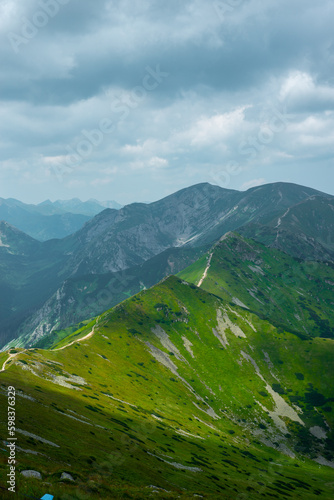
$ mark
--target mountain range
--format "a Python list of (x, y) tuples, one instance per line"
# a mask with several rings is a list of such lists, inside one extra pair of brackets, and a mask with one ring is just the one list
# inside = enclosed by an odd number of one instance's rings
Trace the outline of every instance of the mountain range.
[(74, 199), (65, 201), (59, 200), (52, 202), (48, 200), (37, 205), (30, 204), (26, 204), (14, 199), (6, 199), (0, 198), (0, 221), (4, 221), (14, 226), (23, 232), (40, 241), (44, 241), (56, 238), (63, 238), (73, 233), (78, 230), (92, 217), (107, 208), (112, 208), (118, 209), (122, 206), (115, 202), (99, 202), (93, 199), (83, 202), (78, 199)]
[[(85, 223), (81, 229), (65, 238), (39, 242), (6, 222), (0, 222), (0, 302), (2, 351), (0, 355), (0, 408), (7, 405), (7, 387), (15, 386), (18, 443), (17, 486), (22, 495), (41, 497), (47, 484), (55, 498), (70, 499), (94, 498), (231, 499), (330, 499), (334, 498), (334, 395), (333, 391), (334, 345), (334, 294), (333, 196), (300, 186), (280, 182), (240, 192), (200, 183), (151, 204), (132, 204), (116, 210), (107, 208)], [(0, 444), (0, 483), (6, 484), (7, 444), (5, 437)], [(29, 470), (39, 479), (26, 479), (20, 473)], [(5, 419), (0, 419), (0, 434), (6, 436)]]
[[(205, 251), (226, 232), (235, 230), (259, 240), (265, 239), (265, 244), (277, 247), (278, 238), (266, 237), (274, 231), (280, 235), (280, 227), (284, 227), (284, 251), (296, 257), (295, 244), (296, 233), (305, 243), (303, 254), (306, 259), (333, 263), (334, 242), (325, 237), (331, 233), (333, 197), (305, 187), (283, 183), (277, 183), (254, 188), (244, 192), (229, 190), (207, 184), (200, 184), (184, 189), (157, 202), (148, 205), (135, 203), (119, 209), (106, 209), (87, 222), (79, 231), (63, 239), (39, 242), (28, 238), (6, 223), (0, 225), (1, 244), (0, 251), (2, 273), (0, 282), (3, 328), (1, 333), (0, 344), (4, 345), (14, 337), (24, 336), (24, 346), (31, 338), (35, 341), (57, 329), (62, 329), (102, 312), (124, 298), (124, 293), (135, 293), (141, 289), (141, 281), (147, 287), (156, 283), (164, 276), (175, 272), (166, 264), (162, 270), (160, 261), (168, 258), (166, 251), (183, 248), (182, 259), (185, 267), (190, 264), (194, 249)], [(313, 234), (307, 224), (319, 205), (324, 206), (323, 229), (313, 225)], [(143, 263), (151, 270), (151, 279), (146, 283), (141, 277)], [(117, 282), (124, 271), (126, 279), (121, 279), (120, 294), (110, 285), (115, 278)], [(99, 307), (99, 299), (105, 290), (107, 299), (103, 303), (103, 309)], [(297, 217), (299, 208), (304, 201), (307, 212), (302, 211), (303, 217)], [(289, 219), (285, 214), (288, 210), (298, 212)], [(133, 274), (134, 282), (130, 287), (126, 277)], [(66, 315), (60, 312), (68, 309), (68, 304), (74, 304)], [(282, 219), (277, 229), (272, 221)], [(176, 257), (175, 264), (178, 273), (181, 269)], [(75, 291), (80, 280), (86, 284)], [(298, 219), (298, 235), (294, 228)], [(150, 263), (151, 258), (162, 256)]]

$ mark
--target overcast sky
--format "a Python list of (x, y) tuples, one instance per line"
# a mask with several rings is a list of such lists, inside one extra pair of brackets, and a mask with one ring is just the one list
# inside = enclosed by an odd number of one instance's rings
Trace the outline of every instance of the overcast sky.
[(114, 199), (124, 204), (134, 201), (153, 201), (184, 187), (201, 182), (209, 182), (224, 187), (243, 190), (259, 184), (278, 181), (296, 182), (334, 194), (334, 43), (333, 36), (334, 2), (330, 0), (237, 0), (0, 0), (0, 197), (13, 197), (28, 202), (39, 202), (49, 198)]

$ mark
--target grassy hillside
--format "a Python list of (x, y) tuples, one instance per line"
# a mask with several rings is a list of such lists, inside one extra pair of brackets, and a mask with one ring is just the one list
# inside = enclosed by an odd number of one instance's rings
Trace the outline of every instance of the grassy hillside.
[(91, 319), (83, 321), (79, 324), (60, 330), (54, 330), (51, 334), (44, 337), (33, 346), (37, 348), (46, 349), (53, 348), (63, 340), (70, 336), (71, 334), (76, 333), (80, 335), (82, 331), (84, 331), (87, 325), (92, 322), (92, 317)]
[[(97, 314), (115, 304), (112, 299), (101, 310), (95, 300), (97, 294), (106, 287), (110, 297), (111, 274), (126, 272), (175, 247), (198, 248), (212, 244), (228, 231), (245, 230), (249, 237), (264, 238), (264, 243), (276, 244), (276, 235), (279, 246), (293, 251), (301, 249), (316, 258), (331, 261), (333, 214), (332, 197), (306, 187), (285, 183), (278, 183), (255, 187), (245, 192), (230, 190), (204, 183), (189, 187), (151, 204), (135, 203), (118, 210), (108, 209), (101, 212), (74, 234), (60, 240), (54, 239), (43, 243), (33, 240), (6, 223), (0, 224), (0, 311), (2, 322), (0, 334), (0, 348), (19, 336), (36, 334), (38, 338), (49, 333), (54, 328), (61, 329)], [(131, 293), (139, 292), (136, 276), (125, 291)], [(114, 293), (117, 301), (124, 300), (123, 289)], [(37, 210), (53, 211), (48, 203), (43, 205)], [(65, 214), (44, 217), (51, 220), (55, 217), (67, 218)], [(161, 275), (154, 281), (144, 286), (150, 286), (159, 281)], [(70, 205), (77, 204), (79, 200), (71, 200)], [(169, 274), (175, 274), (181, 269), (174, 269)], [(82, 300), (86, 290), (88, 295)]]
[(66, 336), (74, 331), (72, 326), (96, 316), (142, 290), (151, 287), (167, 276), (178, 272), (194, 262), (211, 247), (207, 246), (198, 248), (171, 248), (152, 258), (140, 265), (121, 271), (113, 273), (85, 275), (67, 280), (62, 286), (41, 309), (37, 310), (18, 330), (16, 338), (7, 344), (4, 349), (17, 346), (22, 347), (51, 347), (57, 338)]
[[(5, 390), (10, 384), (17, 388), (17, 404), (18, 470), (32, 469), (41, 473), (44, 484), (18, 476), (19, 491), (38, 496), (46, 488), (59, 499), (114, 498), (193, 498), (195, 494), (214, 499), (331, 499), (334, 493), (332, 468), (322, 465), (333, 460), (334, 401), (332, 387), (334, 340), (320, 338), (304, 341), (292, 334), (277, 329), (252, 313), (225, 301), (175, 277), (170, 277), (149, 290), (143, 291), (107, 312), (64, 339), (52, 350), (33, 349), (15, 352), (0, 375), (1, 409), (6, 407)], [(0, 484), (6, 481), (6, 453), (1, 451)], [(74, 482), (64, 484), (60, 479), (62, 472), (72, 474)], [(7, 436), (5, 425), (1, 423), (1, 436)]]
[(260, 243), (244, 238), (236, 233), (228, 233), (217, 245), (198, 261), (179, 273), (181, 278), (200, 286), (204, 289), (230, 302), (241, 305), (268, 319), (277, 326), (281, 326), (297, 333), (305, 338), (317, 336), (328, 338), (334, 338), (334, 267), (328, 264), (317, 262), (304, 262), (290, 256), (282, 251), (266, 247)]

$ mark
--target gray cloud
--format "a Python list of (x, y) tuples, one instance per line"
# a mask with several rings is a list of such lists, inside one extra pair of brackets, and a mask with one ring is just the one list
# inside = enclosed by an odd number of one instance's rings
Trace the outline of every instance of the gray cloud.
[[(156, 198), (193, 182), (220, 182), (237, 188), (262, 179), (266, 181), (285, 180), (310, 184), (323, 190), (333, 184), (334, 88), (334, 44), (332, 32), (334, 5), (330, 0), (316, 4), (310, 0), (280, 1), (245, 0), (241, 2), (192, 0), (123, 0), (84, 2), (77, 0), (41, 0), (24, 3), (17, 0), (5, 0), (0, 5), (0, 106), (2, 119), (0, 125), (0, 195), (27, 198), (27, 184), (31, 198), (81, 196), (110, 197), (125, 196), (120, 201)], [(69, 169), (66, 157), (70, 150), (75, 152), (86, 137), (83, 131), (99, 130), (101, 122), (107, 119), (115, 125), (112, 133), (104, 133), (98, 145), (92, 145), (91, 152)], [(56, 182), (51, 173), (55, 164), (67, 166), (66, 175)], [(148, 79), (148, 70), (169, 73), (158, 81)], [(231, 175), (230, 161), (240, 165), (237, 175)], [(284, 121), (277, 119), (277, 113), (283, 113)], [(143, 82), (150, 82), (150, 91)], [(318, 176), (319, 168), (325, 175)]]

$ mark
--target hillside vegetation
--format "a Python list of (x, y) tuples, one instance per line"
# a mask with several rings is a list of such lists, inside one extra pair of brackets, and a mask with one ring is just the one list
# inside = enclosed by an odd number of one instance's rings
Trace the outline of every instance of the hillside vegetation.
[[(260, 318), (255, 314), (175, 277), (169, 277), (151, 289), (143, 291), (103, 314), (62, 340), (51, 350), (31, 349), (14, 351), (0, 375), (2, 407), (6, 405), (5, 390), (10, 385), (15, 385), (17, 393), (18, 470), (32, 469), (40, 472), (56, 498), (149, 498), (154, 493), (155, 498), (193, 498), (195, 493), (209, 499), (276, 498), (310, 500), (316, 498), (328, 500), (333, 497), (334, 407), (332, 384), (334, 341), (326, 338), (302, 339)], [(46, 489), (37, 481), (19, 479), (20, 492), (37, 495)], [(6, 453), (1, 451), (1, 482), (5, 483)], [(63, 471), (71, 474), (75, 481), (66, 485), (59, 480)], [(5, 362), (9, 354), (2, 354), (1, 361)], [(7, 435), (1, 422), (1, 435)]]
[(284, 328), (294, 332), (302, 338), (315, 337), (334, 338), (334, 267), (327, 263), (308, 261), (297, 259), (278, 249), (268, 248), (260, 243), (245, 238), (236, 233), (229, 233), (222, 238), (209, 252), (193, 264), (178, 274), (181, 278), (191, 282), (212, 293), (230, 302), (241, 305), (255, 312), (262, 317), (268, 319), (279, 328)]
[[(87, 222), (80, 230), (62, 239), (54, 239), (44, 242), (36, 241), (9, 224), (0, 222), (0, 295), (2, 328), (0, 332), (0, 347), (4, 347), (12, 340), (22, 335), (29, 340), (23, 345), (29, 345), (30, 338), (39, 338), (58, 329), (66, 328), (93, 315), (99, 314), (125, 298), (123, 293), (138, 293), (142, 280), (147, 287), (157, 283), (163, 276), (159, 259), (163, 261), (166, 251), (199, 249), (213, 244), (228, 231), (243, 231), (246, 236), (257, 239), (269, 246), (277, 246), (298, 257), (333, 262), (334, 244), (331, 238), (333, 231), (333, 197), (309, 188), (287, 183), (277, 183), (261, 186), (241, 192), (203, 183), (184, 189), (151, 204), (135, 203), (119, 209), (106, 209)], [(138, 272), (130, 284), (122, 285), (120, 292), (113, 293), (112, 299), (101, 307), (93, 297), (105, 292), (110, 295), (110, 283), (114, 279), (111, 275), (125, 273), (137, 267)], [(151, 261), (150, 279), (143, 281), (140, 267), (156, 257), (157, 261)], [(52, 213), (62, 207), (47, 203), (37, 209)], [(170, 274), (175, 274), (182, 269), (176, 266), (170, 269)], [(77, 200), (72, 200), (68, 207), (73, 210)], [(71, 304), (79, 298), (78, 308)], [(185, 259), (184, 267), (191, 263)], [(83, 304), (81, 290), (85, 296)], [(79, 314), (82, 307), (84, 316)]]

